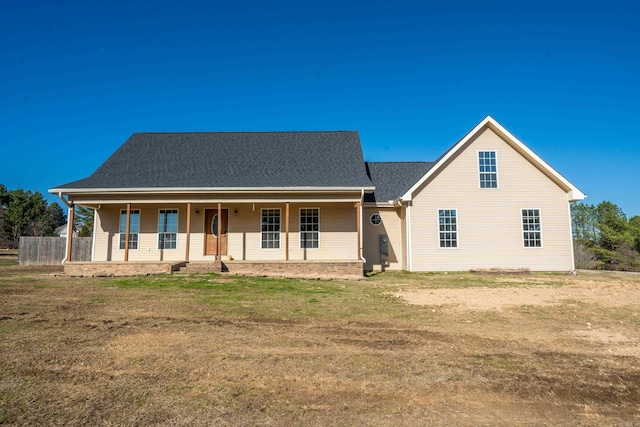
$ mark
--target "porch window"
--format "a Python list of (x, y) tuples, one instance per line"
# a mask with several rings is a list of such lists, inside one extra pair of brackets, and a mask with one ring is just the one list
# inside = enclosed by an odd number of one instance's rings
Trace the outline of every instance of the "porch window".
[(300, 249), (309, 248), (319, 248), (319, 209), (315, 208), (304, 208), (300, 210)]
[(158, 227), (158, 249), (177, 249), (178, 217), (178, 209), (172, 209), (170, 210), (159, 210)]
[(479, 171), (480, 188), (498, 188), (497, 173), (497, 156), (495, 151), (478, 151)]
[(458, 248), (457, 231), (457, 209), (443, 209), (438, 211), (439, 213), (439, 244), (440, 248)]
[(261, 230), (261, 247), (264, 249), (276, 249), (280, 248), (280, 209), (262, 209)]
[(522, 209), (523, 238), (524, 247), (542, 247), (541, 230), (540, 213), (540, 209)]
[[(131, 210), (130, 213), (129, 247), (130, 250), (136, 250), (138, 249), (140, 218), (140, 210)], [(126, 225), (127, 211), (122, 209), (120, 215), (119, 238), (119, 249), (124, 251), (126, 243)]]

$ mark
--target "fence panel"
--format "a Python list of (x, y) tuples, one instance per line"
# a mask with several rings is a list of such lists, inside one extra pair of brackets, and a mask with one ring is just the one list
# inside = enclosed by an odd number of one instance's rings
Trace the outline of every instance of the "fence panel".
[[(20, 237), (19, 244), (19, 265), (54, 265), (61, 264), (66, 254), (66, 238), (60, 237)], [(74, 237), (72, 247), (72, 261), (91, 261), (91, 256), (92, 238), (88, 237)]]

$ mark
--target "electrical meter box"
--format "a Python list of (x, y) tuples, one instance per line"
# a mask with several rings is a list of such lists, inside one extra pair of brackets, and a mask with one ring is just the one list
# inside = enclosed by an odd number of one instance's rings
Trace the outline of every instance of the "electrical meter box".
[(380, 235), (379, 237), (380, 249), (380, 253), (383, 254), (388, 255), (388, 236), (386, 235)]

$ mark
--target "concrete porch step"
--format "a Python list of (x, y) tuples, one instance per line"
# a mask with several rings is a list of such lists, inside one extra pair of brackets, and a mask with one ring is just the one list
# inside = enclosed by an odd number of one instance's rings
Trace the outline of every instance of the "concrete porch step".
[(179, 269), (179, 272), (188, 274), (193, 273), (212, 273), (210, 272), (220, 273), (222, 270), (222, 263), (219, 261), (208, 261), (206, 262), (189, 262), (184, 266)]

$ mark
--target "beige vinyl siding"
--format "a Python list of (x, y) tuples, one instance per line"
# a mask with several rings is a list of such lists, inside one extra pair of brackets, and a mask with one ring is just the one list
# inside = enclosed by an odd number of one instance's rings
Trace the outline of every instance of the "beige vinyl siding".
[[(94, 219), (95, 223), (94, 226), (93, 261), (102, 262), (111, 260), (110, 253), (111, 252), (109, 235), (114, 232), (118, 233), (118, 213), (112, 215), (110, 214), (116, 210), (113, 208), (102, 208), (95, 211)], [(113, 225), (114, 221), (116, 222), (115, 226)], [(119, 212), (119, 207), (116, 211)]]
[[(135, 204), (132, 209), (140, 210), (140, 227), (138, 249), (129, 249), (129, 261), (179, 261), (184, 259), (186, 239), (186, 206), (155, 204)], [(125, 249), (119, 249), (119, 219), (121, 210), (126, 209), (126, 205), (103, 205), (96, 212), (99, 219), (96, 228), (95, 261), (124, 261)], [(160, 209), (178, 209), (178, 225), (177, 248), (158, 250), (158, 217)]]
[[(357, 210), (352, 202), (334, 203), (290, 203), (289, 260), (357, 260), (358, 243), (357, 238)], [(227, 258), (239, 260), (284, 260), (286, 256), (285, 251), (285, 203), (236, 203), (223, 205), (223, 209), (228, 209), (229, 213)], [(139, 249), (129, 251), (129, 261), (179, 261), (185, 259), (186, 241), (186, 204), (177, 204), (135, 203), (131, 208), (140, 210), (140, 222)], [(103, 205), (96, 213), (95, 261), (124, 261), (124, 251), (119, 249), (119, 217), (121, 209), (127, 209), (125, 204)], [(204, 255), (205, 229), (205, 209), (217, 210), (217, 203), (192, 204), (191, 212), (190, 261), (215, 260), (215, 255)], [(179, 209), (177, 249), (157, 250), (158, 213), (160, 209)], [(319, 208), (320, 233), (319, 238), (319, 249), (300, 249), (299, 212), (303, 208)], [(280, 209), (281, 220), (280, 249), (261, 249), (261, 212), (263, 208)]]
[[(404, 257), (404, 239), (402, 225), (403, 225), (400, 210), (392, 207), (365, 207), (363, 210), (363, 253), (366, 260), (365, 266), (365, 270), (381, 270), (381, 262), (379, 240), (381, 235), (387, 235), (389, 244), (389, 255), (385, 257), (389, 263), (386, 269), (391, 270), (401, 270), (405, 264)], [(381, 224), (377, 226), (371, 225), (370, 218), (373, 213), (379, 213), (382, 220)]]
[[(285, 260), (285, 203), (270, 203), (268, 204), (252, 204), (238, 206), (238, 215), (231, 214), (229, 222), (228, 256), (237, 260)], [(261, 231), (262, 209), (280, 209), (280, 247), (276, 248), (262, 249)]]
[[(553, 182), (488, 128), (431, 180), (414, 194), (411, 229), (412, 235), (412, 270), (417, 271), (444, 271), (498, 268), (508, 269), (523, 268), (542, 271), (567, 271), (573, 268), (567, 194)], [(523, 208), (540, 209), (543, 248), (525, 248), (523, 243), (522, 220), (521, 212)], [(440, 248), (438, 236), (438, 209), (456, 209), (458, 226), (458, 248)], [(498, 188), (480, 188), (478, 173), (478, 151), (497, 151)]]
[[(290, 260), (357, 260), (358, 253), (357, 220), (359, 212), (352, 203), (334, 203), (330, 204), (291, 204), (290, 231)], [(301, 248), (300, 235), (300, 208), (319, 208), (319, 248)]]

